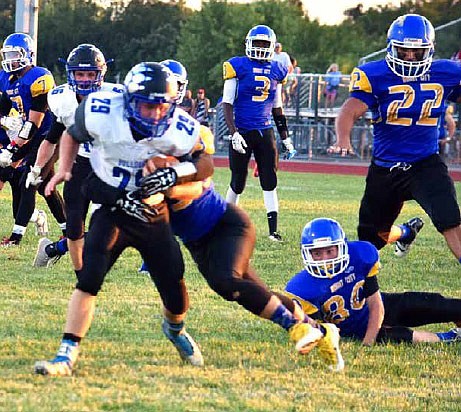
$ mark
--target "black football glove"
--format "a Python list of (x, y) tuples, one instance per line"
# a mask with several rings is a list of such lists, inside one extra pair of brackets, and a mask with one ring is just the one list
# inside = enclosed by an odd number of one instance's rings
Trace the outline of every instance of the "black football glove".
[(116, 208), (120, 209), (125, 213), (142, 221), (147, 223), (151, 221), (154, 217), (158, 215), (158, 211), (154, 208), (143, 202), (142, 199), (147, 197), (142, 190), (137, 190), (127, 192), (120, 198), (116, 202)]
[(155, 194), (166, 190), (172, 186), (176, 184), (178, 177), (177, 173), (175, 169), (171, 167), (167, 167), (165, 168), (158, 168), (152, 173), (144, 177), (140, 180), (140, 184), (142, 192), (147, 196), (150, 196)]

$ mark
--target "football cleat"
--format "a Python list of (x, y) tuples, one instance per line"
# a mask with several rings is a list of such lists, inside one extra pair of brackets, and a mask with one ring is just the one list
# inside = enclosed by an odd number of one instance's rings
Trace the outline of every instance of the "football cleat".
[(169, 322), (164, 319), (162, 323), (162, 330), (165, 335), (173, 344), (177, 350), (180, 356), (183, 361), (189, 363), (194, 366), (203, 366), (204, 362), (203, 357), (200, 350), (198, 346), (191, 336), (186, 332), (184, 326), (178, 331), (171, 328)]
[(269, 235), (269, 239), (275, 242), (282, 242), (283, 240), (281, 236), (278, 232), (273, 232)]
[(461, 342), (461, 328), (457, 327), (458, 328), (454, 328), (447, 332), (443, 333), (437, 333), (438, 336), (440, 340), (444, 343), (450, 343)]
[(328, 366), (330, 370), (335, 371), (340, 371), (344, 369), (345, 364), (339, 348), (339, 341), (340, 339), (339, 330), (334, 324), (328, 323), (323, 323), (322, 325), (325, 330), (325, 334), (319, 342), (318, 345), (321, 357)]
[(42, 210), (38, 211), (37, 219), (35, 223), (36, 227), (35, 233), (39, 236), (43, 237), (47, 235), (49, 232), (48, 221), (46, 213)]
[(72, 375), (72, 369), (77, 359), (79, 350), (78, 343), (68, 340), (63, 340), (56, 357), (50, 361), (40, 361), (36, 362), (34, 369), (35, 374), (55, 376), (68, 376)]
[(10, 240), (10, 238), (8, 237), (4, 237), (0, 243), (0, 247), (5, 247), (3, 248), (18, 246), (19, 244), (20, 243), (16, 240)]
[(411, 233), (408, 239), (404, 240), (399, 240), (395, 242), (394, 251), (395, 255), (400, 258), (405, 257), (409, 252), (410, 248), (414, 241), (417, 235), (424, 225), (424, 223), (422, 219), (418, 217), (414, 217), (408, 221), (403, 224), (405, 226), (409, 228)]
[(44, 237), (39, 240), (39, 241), (36, 254), (33, 263), (33, 267), (47, 267), (49, 262), (52, 258), (48, 256), (48, 255), (45, 250), (47, 246), (53, 243), (52, 241), (45, 237)]
[(308, 323), (298, 322), (289, 329), (289, 335), (291, 341), (295, 342), (295, 349), (300, 353), (304, 355), (310, 352), (320, 341), (324, 337), (320, 329), (314, 327)]

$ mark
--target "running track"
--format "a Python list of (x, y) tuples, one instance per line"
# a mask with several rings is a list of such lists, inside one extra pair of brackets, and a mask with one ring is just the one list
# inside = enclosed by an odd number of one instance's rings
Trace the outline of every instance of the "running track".
[[(362, 176), (366, 176), (368, 168), (368, 163), (360, 163), (331, 161), (330, 162), (299, 160), (291, 161), (281, 160), (279, 163), (279, 170), (287, 171), (291, 172), (312, 173), (337, 174), (341, 174)], [(228, 167), (228, 158), (221, 156), (215, 156), (214, 159), (215, 166), (220, 167)], [(449, 168), (450, 174), (454, 181), (461, 181), (461, 168)], [(254, 167), (254, 159), (251, 162), (251, 167)]]

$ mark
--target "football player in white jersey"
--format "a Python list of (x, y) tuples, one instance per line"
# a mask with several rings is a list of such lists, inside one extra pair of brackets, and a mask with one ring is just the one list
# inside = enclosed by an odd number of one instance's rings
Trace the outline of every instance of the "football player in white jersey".
[[(95, 46), (91, 44), (80, 44), (71, 51), (66, 61), (67, 83), (56, 87), (48, 93), (48, 104), (53, 114), (53, 122), (49, 133), (40, 146), (35, 164), (27, 176), (26, 186), (33, 185), (39, 185), (42, 181), (41, 173), (43, 168), (55, 155), (57, 145), (64, 131), (74, 123), (75, 112), (80, 102), (93, 91), (112, 91), (121, 93), (123, 89), (122, 85), (104, 82), (104, 77), (107, 70), (106, 60), (102, 52)], [(76, 274), (81, 268), (83, 263), (82, 257), (84, 238), (84, 225), (90, 201), (81, 194), (82, 183), (92, 170), (89, 161), (91, 143), (85, 143), (80, 145), (76, 159), (72, 169), (73, 178), (64, 185), (64, 198), (67, 218), (66, 239), (53, 242), (46, 238), (40, 239), (33, 265), (37, 267), (53, 265), (68, 249)]]
[[(138, 250), (150, 269), (151, 277), (158, 290), (164, 306), (163, 332), (174, 345), (184, 361), (196, 366), (203, 366), (203, 358), (197, 345), (184, 328), (184, 318), (189, 304), (184, 281), (184, 264), (179, 246), (170, 228), (168, 211), (162, 191), (179, 182), (205, 179), (211, 171), (193, 162), (191, 155), (200, 144), (201, 136), (199, 123), (185, 112), (176, 107), (177, 83), (170, 70), (158, 63), (145, 62), (134, 66), (126, 76), (123, 93), (105, 92), (92, 93), (84, 100), (75, 113), (75, 122), (64, 134), (61, 140), (59, 170), (44, 191), (50, 193), (55, 190), (57, 184), (70, 179), (72, 166), (80, 143), (89, 142), (93, 145), (89, 160), (94, 171), (87, 180), (86, 188), (89, 199), (102, 205), (92, 216), (89, 230), (85, 239), (83, 266), (78, 275), (78, 281), (69, 304), (65, 330), (57, 356), (53, 360), (36, 362), (35, 373), (50, 375), (70, 375), (78, 354), (80, 342), (88, 330), (93, 318), (96, 296), (102, 286), (106, 274), (125, 248), (131, 246)], [(161, 168), (146, 176), (141, 176), (147, 159), (167, 152), (180, 159), (180, 163), (168, 168)]]

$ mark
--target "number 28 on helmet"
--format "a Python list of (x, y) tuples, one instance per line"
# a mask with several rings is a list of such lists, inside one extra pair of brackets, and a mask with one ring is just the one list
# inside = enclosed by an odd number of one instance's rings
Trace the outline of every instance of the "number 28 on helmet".
[(387, 48), (386, 61), (390, 69), (397, 75), (401, 77), (419, 77), (425, 74), (429, 69), (431, 65), (434, 52), (435, 31), (428, 19), (423, 16), (416, 14), (408, 14), (399, 17), (392, 23), (388, 31), (387, 38)]
[[(301, 239), (301, 252), (306, 271), (313, 276), (321, 278), (331, 278), (341, 273), (347, 268), (350, 258), (348, 251), (347, 240), (343, 230), (337, 221), (327, 218), (318, 218), (307, 223), (302, 232)], [(325, 249), (333, 247), (338, 250), (333, 256), (323, 257), (320, 260), (315, 254), (316, 249)]]

